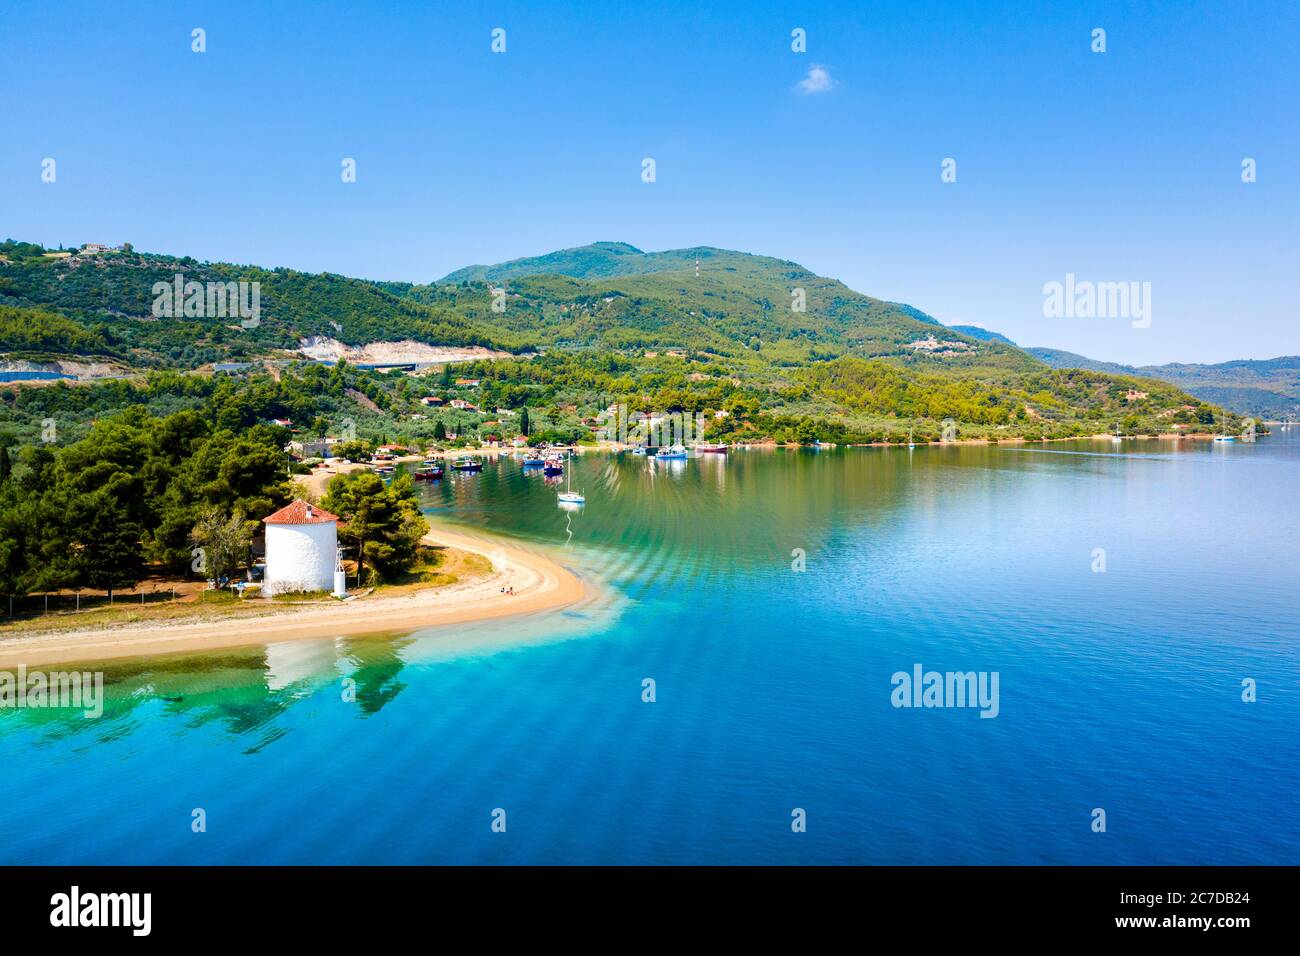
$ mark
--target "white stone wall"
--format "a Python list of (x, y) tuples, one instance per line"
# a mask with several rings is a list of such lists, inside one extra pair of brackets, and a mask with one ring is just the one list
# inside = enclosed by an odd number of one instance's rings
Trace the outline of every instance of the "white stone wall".
[(337, 542), (337, 525), (335, 521), (300, 525), (266, 524), (266, 578), (263, 592), (270, 595), (294, 591), (330, 591), (333, 587), (333, 572), (335, 567)]

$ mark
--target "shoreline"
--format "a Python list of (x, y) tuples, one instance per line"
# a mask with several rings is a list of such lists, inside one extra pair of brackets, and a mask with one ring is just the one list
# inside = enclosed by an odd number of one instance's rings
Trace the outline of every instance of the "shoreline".
[[(195, 653), (299, 640), (330, 639), (412, 631), (449, 624), (474, 622), (532, 614), (568, 606), (585, 598), (588, 588), (578, 576), (548, 556), (506, 539), (439, 528), (424, 536), (425, 543), (452, 547), (482, 555), (492, 563), (493, 572), (485, 578), (404, 595), (270, 612), (266, 616), (194, 623), (142, 624), (50, 633), (0, 640), (0, 667), (59, 665), (113, 661), (173, 654)], [(501, 588), (514, 588), (513, 596), (501, 592)]]

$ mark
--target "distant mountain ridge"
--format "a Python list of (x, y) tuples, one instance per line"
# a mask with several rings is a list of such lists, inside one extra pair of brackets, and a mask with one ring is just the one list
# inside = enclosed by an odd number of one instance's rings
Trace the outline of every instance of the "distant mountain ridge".
[(1015, 342), (1003, 334), (972, 325), (951, 325), (947, 327), (973, 338), (983, 341), (998, 341), (1019, 348)]
[(1180, 363), (1140, 366), (1094, 360), (1076, 353), (1050, 348), (1030, 347), (1023, 350), (1054, 368), (1078, 368), (1110, 374), (1153, 378), (1179, 386), (1197, 398), (1228, 408), (1240, 414), (1271, 420), (1297, 417), (1300, 413), (1300, 356), (1285, 356), (1264, 360), (1234, 360), (1214, 364)]

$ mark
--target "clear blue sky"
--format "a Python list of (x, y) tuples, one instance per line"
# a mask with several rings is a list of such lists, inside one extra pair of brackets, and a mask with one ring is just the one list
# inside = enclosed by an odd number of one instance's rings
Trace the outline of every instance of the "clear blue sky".
[[(457, 267), (615, 239), (650, 250), (706, 244), (789, 258), (871, 295), (912, 303), (946, 322), (986, 325), (1026, 345), (1051, 345), (1118, 362), (1206, 361), (1300, 353), (1300, 120), (1300, 4), (1234, 3), (622, 3), (5, 3), (0, 9), (0, 55), (6, 86), (0, 122), (0, 234), (49, 244), (130, 241), (141, 249), (366, 277), (430, 281)], [(1042, 285), (1072, 272), (1082, 280), (1152, 282), (1152, 326), (1136, 330), (1124, 319), (1045, 319)], [(816, 64), (828, 71), (831, 88), (806, 94), (796, 87)], [(808, 54), (790, 51), (791, 28), (807, 29)], [(507, 29), (507, 53), (490, 53), (490, 30)], [(340, 182), (342, 158), (357, 159), (358, 183)], [(190, 52), (191, 28), (206, 28), (208, 52)], [(1258, 160), (1258, 183), (1241, 183), (1240, 162)], [(1107, 53), (1090, 52), (1092, 28), (1107, 29)], [(42, 158), (57, 159), (57, 183), (40, 182)], [(957, 159), (957, 183), (939, 182), (944, 157)], [(641, 159), (656, 159), (658, 182), (641, 182)]]

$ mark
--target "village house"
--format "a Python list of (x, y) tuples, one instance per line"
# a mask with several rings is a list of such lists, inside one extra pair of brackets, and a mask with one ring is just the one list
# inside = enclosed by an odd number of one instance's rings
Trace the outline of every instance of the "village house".
[(290, 441), (285, 447), (286, 452), (299, 459), (316, 457), (325, 458), (333, 457), (333, 449), (340, 439), (333, 437), (325, 437), (325, 438)]
[(476, 379), (457, 379), (454, 384), (458, 387), (464, 387), (475, 388), (480, 386), (480, 380)]
[(468, 401), (460, 399), (453, 399), (450, 404), (452, 408), (469, 411), (478, 412), (481, 410), (476, 406)]
[(425, 396), (420, 399), (421, 403), (427, 406), (441, 405), (445, 402), (441, 397), (435, 396)]

